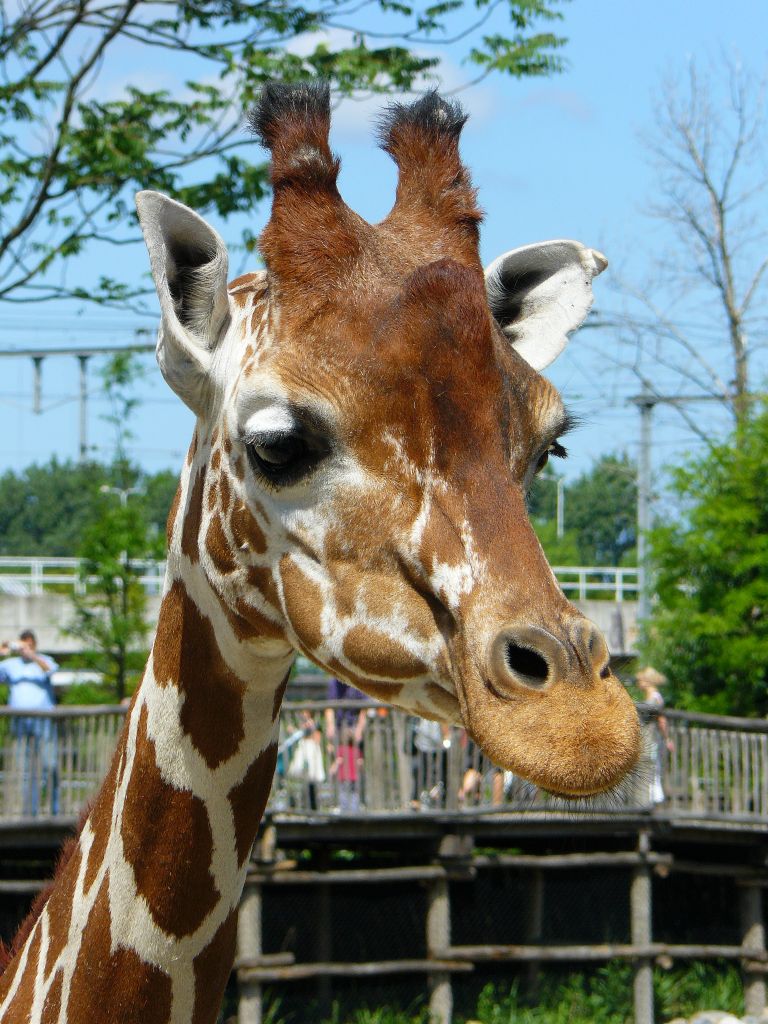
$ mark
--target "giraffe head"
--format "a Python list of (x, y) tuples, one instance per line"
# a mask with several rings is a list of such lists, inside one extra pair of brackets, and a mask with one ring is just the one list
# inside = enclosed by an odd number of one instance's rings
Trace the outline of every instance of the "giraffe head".
[(327, 88), (270, 86), (251, 116), (252, 126), (272, 154), (273, 211), (259, 243), (267, 270), (227, 283), (227, 252), (219, 236), (194, 212), (156, 193), (140, 193), (138, 203), (162, 310), (158, 357), (165, 379), (198, 416), (183, 509), (171, 519), (171, 556), (196, 567), (213, 589), (236, 644), (295, 649), (380, 700), (431, 717), (462, 724), (495, 762), (559, 794), (574, 796), (600, 792), (616, 784), (637, 761), (638, 723), (630, 698), (611, 672), (604, 637), (563, 597), (526, 516), (525, 492), (550, 455), (564, 455), (559, 439), (570, 423), (559, 394), (538, 372), (558, 354), (591, 305), (591, 279), (606, 266), (603, 256), (572, 241), (549, 242), (506, 253), (483, 274), (478, 252), (479, 209), (457, 147), (464, 116), (433, 93), (411, 106), (393, 106), (380, 127), (382, 143), (399, 167), (396, 203), (384, 222), (371, 226), (345, 205), (336, 187), (339, 164), (328, 147), (329, 104)]

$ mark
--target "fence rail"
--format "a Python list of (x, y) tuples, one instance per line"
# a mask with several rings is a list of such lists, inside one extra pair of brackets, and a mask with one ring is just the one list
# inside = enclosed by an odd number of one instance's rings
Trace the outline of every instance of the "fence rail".
[[(63, 591), (85, 592), (89, 579), (82, 575), (80, 559), (70, 557), (22, 557), (0, 556), (0, 592), (15, 596), (38, 595), (48, 592)], [(603, 599), (616, 601), (636, 600), (640, 588), (639, 569), (634, 567), (556, 566), (553, 571), (566, 595), (574, 600)], [(139, 580), (150, 593), (159, 593), (165, 577), (165, 561), (135, 560), (131, 563), (139, 573)]]
[[(496, 768), (461, 729), (448, 729), (368, 701), (286, 702), (282, 712), (277, 769), (269, 805), (274, 813), (303, 816), (456, 813), (477, 814), (507, 812), (535, 814), (567, 808), (570, 814), (611, 815), (652, 808), (657, 803), (666, 815), (758, 824), (768, 824), (768, 722), (732, 719), (672, 712), (667, 716), (673, 750), (660, 743), (652, 710), (640, 705), (646, 748), (638, 773), (608, 799), (564, 804), (509, 772)], [(53, 712), (20, 712), (0, 707), (0, 821), (40, 817), (72, 817), (95, 792), (108, 767), (126, 711), (124, 707), (55, 708)]]

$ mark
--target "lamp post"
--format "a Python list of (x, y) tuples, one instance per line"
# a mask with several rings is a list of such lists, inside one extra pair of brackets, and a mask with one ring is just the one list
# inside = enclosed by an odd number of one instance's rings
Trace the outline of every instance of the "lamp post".
[(111, 493), (117, 495), (120, 499), (121, 507), (126, 508), (128, 497), (133, 494), (141, 493), (141, 488), (120, 488), (105, 484), (102, 484), (99, 489), (101, 493)]
[(548, 476), (539, 476), (539, 482), (554, 482), (556, 485), (556, 537), (561, 540), (564, 535), (564, 508), (565, 504), (564, 485), (564, 477)]

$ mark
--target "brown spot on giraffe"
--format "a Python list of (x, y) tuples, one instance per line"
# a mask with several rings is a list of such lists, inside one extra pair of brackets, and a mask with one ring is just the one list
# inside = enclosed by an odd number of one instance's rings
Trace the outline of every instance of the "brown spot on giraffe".
[(272, 785), (277, 756), (277, 743), (270, 743), (259, 755), (249, 768), (244, 777), (228, 794), (234, 817), (238, 858), (238, 862), (241, 866), (249, 854), (259, 823), (264, 811)]
[(230, 519), (230, 526), (234, 542), (239, 549), (244, 549), (259, 554), (264, 554), (267, 549), (266, 539), (253, 514), (243, 503), (238, 503), (232, 513)]
[(242, 482), (245, 477), (245, 464), (243, 459), (235, 453), (229, 460), (236, 478)]
[(87, 861), (83, 884), (85, 893), (89, 891), (99, 869), (103, 862), (111, 831), (113, 805), (117, 786), (122, 780), (125, 769), (128, 737), (128, 720), (124, 724), (110, 768), (90, 814), (89, 823), (94, 835)]
[(41, 941), (41, 929), (38, 925), (32, 936), (28, 951), (27, 963), (18, 989), (15, 997), (10, 1017), (6, 1014), (4, 1019), (8, 1020), (8, 1024), (20, 1024), (30, 1019), (35, 990), (35, 976), (37, 972)]
[(81, 851), (79, 845), (71, 858), (71, 867), (62, 881), (61, 889), (48, 897), (49, 942), (45, 965), (45, 975), (49, 975), (57, 960), (67, 943), (72, 911), (72, 898), (80, 865)]
[(125, 859), (132, 867), (138, 892), (145, 900), (155, 923), (168, 934), (178, 937), (194, 934), (221, 897), (210, 871), (213, 848), (213, 837), (205, 805), (189, 791), (175, 789), (163, 780), (157, 766), (155, 746), (147, 734), (147, 711), (143, 707), (138, 728), (136, 758), (127, 790), (121, 830)]
[(232, 960), (234, 956), (237, 930), (237, 910), (233, 910), (219, 928), (210, 943), (194, 960), (195, 998), (191, 1024), (208, 1024), (215, 1020), (230, 973)]
[[(364, 689), (364, 692), (373, 698), (386, 703), (391, 703), (397, 700), (403, 690), (403, 684), (397, 683), (386, 683), (378, 681), (366, 680), (358, 678), (356, 684), (360, 688)], [(350, 677), (349, 672), (339, 667), (339, 674), (343, 675), (353, 681), (355, 677)]]
[(218, 488), (222, 512), (227, 513), (231, 503), (231, 492), (229, 478), (225, 473), (222, 473), (218, 480)]
[(231, 545), (224, 532), (220, 516), (218, 514), (213, 516), (206, 531), (205, 544), (206, 549), (215, 568), (223, 575), (231, 574), (237, 570), (238, 564), (233, 555)]
[(245, 685), (228, 667), (221, 656), (210, 619), (202, 614), (179, 581), (174, 581), (161, 604), (153, 659), (155, 677), (159, 685), (177, 685), (186, 696), (180, 713), (182, 727), (212, 769), (236, 753), (244, 736), (242, 702)]
[(185, 510), (182, 530), (181, 543), (181, 551), (194, 563), (199, 562), (199, 551), (198, 547), (203, 508), (203, 500), (205, 485), (205, 467), (197, 471)]
[(177, 516), (182, 493), (182, 485), (179, 483), (172, 501), (166, 525), (166, 534), (168, 545), (172, 544), (174, 526), (176, 521)]
[(61, 1006), (62, 991), (63, 985), (63, 974), (61, 970), (57, 970), (48, 992), (43, 1009), (41, 1019), (41, 1024), (58, 1024)]
[(288, 684), (291, 674), (291, 670), (289, 669), (280, 685), (278, 687), (275, 692), (272, 711), (272, 719), (273, 723), (277, 719)]
[[(69, 1021), (135, 1022), (152, 1020), (165, 1021), (170, 1019), (172, 995), (171, 979), (165, 972), (143, 961), (133, 950), (119, 945), (111, 952), (112, 936), (109, 907), (108, 881), (105, 877), (98, 894), (95, 905), (86, 925), (76, 966), (73, 974), (68, 1003)], [(120, 936), (113, 936), (118, 943)]]
[(283, 585), (283, 592), (288, 618), (302, 638), (302, 642), (311, 650), (316, 650), (321, 644), (323, 637), (321, 618), (325, 605), (325, 601), (320, 587), (299, 568), (290, 556), (284, 556), (280, 561), (280, 573)]
[(271, 566), (250, 566), (247, 571), (247, 578), (248, 584), (259, 592), (267, 603), (277, 610), (280, 608), (279, 593), (274, 578), (273, 572)]
[(188, 465), (191, 466), (197, 453), (198, 447), (198, 431), (195, 429), (188, 451), (186, 460)]
[(390, 678), (414, 678), (427, 674), (428, 669), (424, 662), (409, 652), (395, 639), (365, 625), (355, 625), (346, 633), (343, 645), (344, 654), (363, 675), (382, 676)]

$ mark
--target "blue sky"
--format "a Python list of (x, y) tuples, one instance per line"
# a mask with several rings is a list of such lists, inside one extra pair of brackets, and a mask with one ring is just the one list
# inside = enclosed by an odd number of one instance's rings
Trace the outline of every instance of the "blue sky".
[[(762, 74), (768, 50), (768, 4), (762, 0), (664, 0), (646, 0), (641, 5), (623, 0), (571, 0), (558, 30), (569, 39), (564, 53), (569, 65), (565, 73), (547, 80), (490, 80), (460, 97), (472, 115), (463, 137), (463, 157), (471, 170), (486, 214), (481, 250), (486, 263), (508, 248), (547, 238), (572, 237), (606, 252), (612, 267), (595, 283), (598, 308), (616, 306), (615, 281), (618, 275), (640, 278), (650, 273), (667, 240), (662, 226), (645, 216), (654, 192), (654, 175), (639, 137), (651, 129), (654, 100), (667, 73), (684, 73), (690, 59), (705, 63), (725, 53)], [(638, 416), (626, 399), (639, 390), (635, 380), (614, 366), (616, 341), (610, 331), (589, 331), (576, 335), (565, 355), (547, 371), (586, 423), (569, 441), (568, 477), (583, 471), (604, 451), (637, 451)], [(27, 361), (3, 359), (0, 387), (0, 469), (77, 454), (76, 361), (58, 358), (45, 361), (43, 372), (43, 415), (32, 415), (32, 371)], [(0, 349), (129, 342), (138, 327), (152, 327), (152, 320), (120, 312), (49, 304), (38, 308), (18, 306), (0, 311)], [(331, 139), (342, 158), (341, 188), (347, 202), (372, 221), (384, 216), (392, 202), (395, 177), (391, 161), (371, 142), (370, 104), (351, 104), (339, 112)], [(192, 418), (166, 387), (150, 358), (134, 421), (134, 456), (150, 470), (177, 466), (191, 434)], [(654, 465), (673, 463), (695, 444), (670, 413), (659, 409), (654, 426)], [(106, 456), (109, 438), (96, 372), (92, 372), (88, 439)], [(143, 246), (106, 253), (112, 276), (139, 275), (147, 270)], [(453, 50), (444, 50), (447, 79), (454, 86), (471, 76)], [(253, 228), (261, 228), (269, 212), (266, 206), (257, 211)], [(112, 70), (114, 88), (129, 75), (119, 66)], [(723, 423), (708, 409), (715, 430)], [(227, 225), (212, 221), (227, 239)]]

